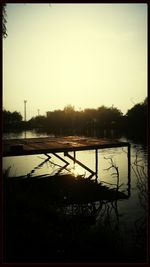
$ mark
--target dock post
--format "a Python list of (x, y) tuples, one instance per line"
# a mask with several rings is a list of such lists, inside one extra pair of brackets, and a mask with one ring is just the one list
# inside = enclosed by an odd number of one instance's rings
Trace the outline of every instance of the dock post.
[(95, 149), (95, 168), (96, 180), (95, 180), (97, 184), (98, 176), (98, 149)]
[(131, 148), (129, 143), (128, 145), (128, 196), (130, 197), (131, 182)]
[(74, 161), (74, 165), (75, 165), (76, 153), (75, 149), (73, 152)]

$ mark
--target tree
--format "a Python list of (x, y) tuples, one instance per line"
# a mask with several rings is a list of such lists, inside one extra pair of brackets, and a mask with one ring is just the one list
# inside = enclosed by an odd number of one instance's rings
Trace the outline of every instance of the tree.
[(7, 35), (7, 30), (6, 25), (7, 21), (6, 16), (7, 18), (6, 8), (6, 4), (2, 4), (2, 34), (3, 38), (5, 38), (9, 35)]
[(65, 106), (64, 108), (64, 112), (67, 113), (71, 113), (75, 111), (75, 110), (74, 106), (73, 106), (69, 104), (70, 105)]
[(135, 105), (129, 110), (128, 110), (126, 115), (127, 127), (128, 132), (132, 133), (132, 135), (146, 138), (145, 137), (147, 134), (147, 101), (146, 99), (141, 103), (139, 103)]
[(30, 127), (40, 128), (45, 126), (46, 122), (46, 117), (41, 115), (31, 118), (28, 122), (28, 125), (32, 126)]
[(19, 126), (22, 121), (22, 115), (18, 112), (16, 111), (12, 112), (4, 110), (3, 112), (3, 116), (4, 128), (8, 128), (15, 127)]
[(105, 124), (109, 124), (116, 123), (121, 116), (122, 116), (122, 112), (118, 109), (114, 107), (108, 108), (104, 106), (102, 106), (98, 108), (98, 118), (99, 122), (101, 125)]
[(148, 97), (146, 97), (143, 102), (144, 105), (147, 105), (148, 103)]
[(139, 103), (135, 105), (134, 105), (131, 109), (127, 111), (127, 116), (129, 119), (130, 120), (133, 122), (138, 122), (136, 121), (140, 122), (138, 121), (142, 122), (142, 118), (143, 120), (147, 115), (147, 110), (146, 103)]

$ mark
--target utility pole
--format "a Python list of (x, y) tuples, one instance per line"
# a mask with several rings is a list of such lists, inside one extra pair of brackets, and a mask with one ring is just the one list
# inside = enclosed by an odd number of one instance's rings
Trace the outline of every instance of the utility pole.
[(26, 123), (26, 106), (27, 100), (24, 100), (24, 120)]
[(40, 114), (40, 109), (38, 109), (38, 117)]

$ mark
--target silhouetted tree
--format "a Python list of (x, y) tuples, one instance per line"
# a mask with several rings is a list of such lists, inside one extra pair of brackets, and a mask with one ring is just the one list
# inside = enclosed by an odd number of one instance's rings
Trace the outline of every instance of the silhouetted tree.
[(12, 112), (4, 110), (3, 113), (3, 125), (5, 130), (8, 129), (10, 129), (16, 127), (20, 127), (20, 126), (22, 122), (22, 115), (18, 112), (16, 111)]
[(133, 106), (131, 109), (127, 111), (126, 117), (127, 123), (127, 132), (131, 134), (133, 135), (131, 136), (136, 136), (140, 138), (143, 137), (145, 137), (147, 134), (147, 98), (141, 103), (139, 103)]
[(28, 125), (33, 127), (38, 128), (36, 127), (40, 128), (45, 126), (45, 116), (40, 115), (32, 118), (28, 121)]
[(79, 111), (75, 111), (74, 107), (71, 105), (67, 105), (62, 111), (60, 110), (56, 110), (52, 112), (47, 112), (47, 124), (49, 128), (49, 129), (53, 130), (53, 132), (68, 134), (75, 134), (92, 135), (96, 135), (99, 133), (99, 129), (111, 128), (109, 129), (111, 129), (117, 126), (118, 120), (122, 115), (121, 111), (116, 108), (108, 108), (103, 106), (97, 109), (89, 108)]
[(18, 112), (16, 111), (12, 112), (4, 110), (3, 113), (3, 117), (4, 121), (11, 123), (15, 123), (23, 121), (22, 120), (22, 115)]
[(98, 108), (98, 115), (99, 121), (104, 122), (102, 123), (107, 123), (116, 122), (118, 118), (120, 118), (122, 116), (122, 112), (118, 109), (114, 107), (108, 108), (104, 106), (102, 106)]
[(73, 106), (69, 104), (70, 105), (65, 106), (64, 108), (64, 112), (67, 113), (71, 113), (75, 111), (75, 110), (74, 106)]
[(7, 18), (6, 8), (6, 4), (3, 3), (2, 6), (2, 34), (3, 38), (6, 38), (7, 36), (7, 30), (6, 25), (7, 21), (6, 16)]
[(128, 110), (127, 114), (128, 120), (134, 124), (136, 124), (140, 122), (140, 123), (144, 123), (143, 122), (144, 119), (144, 122), (147, 117), (147, 106), (144, 102), (143, 104), (137, 104), (132, 108), (129, 110)]
[(143, 105), (148, 105), (148, 97), (146, 97), (143, 102)]
[(15, 126), (22, 125), (22, 127), (37, 128), (45, 130), (52, 134), (59, 135), (79, 135), (102, 136), (112, 137), (117, 135), (126, 134), (131, 136), (129, 137), (142, 137), (146, 136), (147, 128), (147, 97), (143, 102), (135, 105), (124, 116), (120, 110), (115, 107), (108, 107), (102, 106), (96, 109), (92, 108), (88, 108), (83, 110), (77, 111), (75, 109), (72, 105), (68, 105), (62, 110), (47, 111), (47, 116), (38, 116), (34, 117), (27, 122), (22, 122), (22, 124), (18, 124), (23, 120), (21, 114), (16, 111), (12, 113), (9, 111), (4, 110), (4, 124), (5, 128), (10, 128)]

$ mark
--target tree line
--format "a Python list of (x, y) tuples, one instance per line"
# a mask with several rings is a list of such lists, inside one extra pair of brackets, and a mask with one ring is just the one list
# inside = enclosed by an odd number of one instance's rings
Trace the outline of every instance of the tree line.
[(147, 130), (147, 98), (141, 103), (136, 104), (130, 109), (129, 109), (125, 115), (116, 107), (110, 107), (102, 106), (96, 109), (92, 108), (88, 108), (83, 110), (77, 111), (75, 109), (72, 105), (68, 105), (62, 110), (47, 111), (46, 116), (41, 116), (41, 115), (33, 117), (25, 123), (23, 120), (22, 115), (18, 112), (3, 111), (3, 119), (4, 131), (16, 129), (38, 129), (42, 131), (46, 131), (52, 134), (59, 135), (91, 135), (89, 136), (116, 135), (125, 134), (140, 136), (138, 137), (146, 136)]

